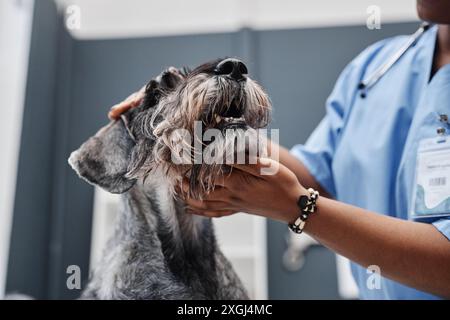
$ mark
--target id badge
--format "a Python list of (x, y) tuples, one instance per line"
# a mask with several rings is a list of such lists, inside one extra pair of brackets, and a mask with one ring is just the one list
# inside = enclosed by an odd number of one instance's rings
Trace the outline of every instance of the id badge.
[(411, 217), (413, 219), (442, 218), (441, 217), (450, 217), (450, 138), (449, 136), (421, 140), (419, 145), (416, 164), (416, 172), (413, 199)]

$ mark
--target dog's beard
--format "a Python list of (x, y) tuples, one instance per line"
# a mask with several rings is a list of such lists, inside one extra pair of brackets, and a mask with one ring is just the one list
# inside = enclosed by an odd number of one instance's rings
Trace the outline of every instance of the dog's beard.
[[(240, 161), (245, 157), (245, 162), (252, 161), (247, 156), (249, 150), (260, 152), (266, 149), (256, 130), (267, 126), (270, 116), (270, 101), (267, 95), (260, 86), (249, 78), (244, 82), (237, 82), (223, 77), (199, 74), (187, 79), (184, 83), (162, 98), (154, 111), (141, 117), (141, 130), (146, 137), (151, 137), (152, 144), (138, 144), (130, 165), (129, 177), (147, 176), (158, 169), (162, 170), (173, 186), (181, 184), (184, 177), (189, 178), (190, 184), (189, 192), (191, 197), (199, 199), (214, 189), (216, 179), (229, 172), (230, 168), (227, 163)], [(203, 141), (204, 133), (210, 129), (218, 129), (222, 134), (211, 142)], [(174, 160), (181, 150), (188, 152), (190, 163), (180, 163)], [(202, 158), (209, 151), (213, 150), (213, 161)], [(199, 122), (202, 127), (200, 131), (194, 129)], [(185, 132), (189, 134), (192, 140), (186, 140)], [(233, 135), (227, 135), (228, 130), (235, 130)], [(201, 163), (197, 163), (199, 154), (202, 156)], [(150, 147), (152, 154), (147, 154)], [(236, 111), (240, 117), (235, 117)], [(229, 159), (232, 154), (234, 159)]]

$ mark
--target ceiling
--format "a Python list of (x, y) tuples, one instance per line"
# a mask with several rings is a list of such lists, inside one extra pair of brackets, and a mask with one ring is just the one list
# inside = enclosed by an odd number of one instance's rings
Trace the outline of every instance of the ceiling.
[(271, 29), (361, 24), (365, 24), (369, 15), (367, 11), (369, 7), (375, 3), (379, 7), (381, 16), (381, 22), (408, 21), (417, 19), (415, 11), (415, 0), (343, 0), (339, 1), (333, 0), (229, 0), (225, 1), (209, 0), (113, 0), (55, 0), (63, 11), (69, 6), (74, 6), (67, 13), (73, 14), (75, 8), (80, 19), (80, 28), (72, 30), (75, 36), (81, 38), (102, 38), (133, 37), (157, 35), (218, 32), (235, 30), (244, 27), (250, 27), (258, 29)]

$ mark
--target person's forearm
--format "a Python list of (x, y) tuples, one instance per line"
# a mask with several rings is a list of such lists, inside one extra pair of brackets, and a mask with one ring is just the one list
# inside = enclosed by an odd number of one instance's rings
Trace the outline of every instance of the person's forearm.
[(311, 215), (306, 225), (305, 231), (327, 247), (338, 253), (363, 266), (377, 265), (380, 269), (382, 275), (412, 287), (445, 297), (450, 299), (450, 242), (433, 225), (403, 220), (378, 214), (326, 198), (320, 197), (318, 201), (318, 211)]
[(273, 142), (269, 141), (268, 148), (269, 146), (269, 154), (273, 159), (278, 161), (282, 164), (288, 168), (296, 175), (298, 180), (304, 186), (313, 188), (319, 191), (321, 195), (331, 198), (331, 197), (326, 191), (315, 179), (310, 173), (308, 169), (284, 147), (277, 144)]

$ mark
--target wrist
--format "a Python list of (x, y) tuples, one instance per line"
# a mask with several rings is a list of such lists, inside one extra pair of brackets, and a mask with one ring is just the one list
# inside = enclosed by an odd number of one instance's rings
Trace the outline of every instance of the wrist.
[(306, 195), (300, 195), (297, 201), (298, 213), (297, 218), (292, 222), (288, 223), (289, 228), (295, 233), (300, 234), (304, 231), (307, 221), (310, 215), (315, 214), (317, 206), (317, 201), (319, 197), (319, 192), (311, 188), (309, 188)]
[(283, 220), (284, 222), (289, 224), (292, 223), (298, 218), (300, 210), (298, 206), (298, 201), (301, 196), (306, 196), (310, 195), (306, 188), (302, 186), (298, 186), (291, 194), (289, 202), (289, 206), (288, 210), (284, 211), (286, 212), (285, 216)]

